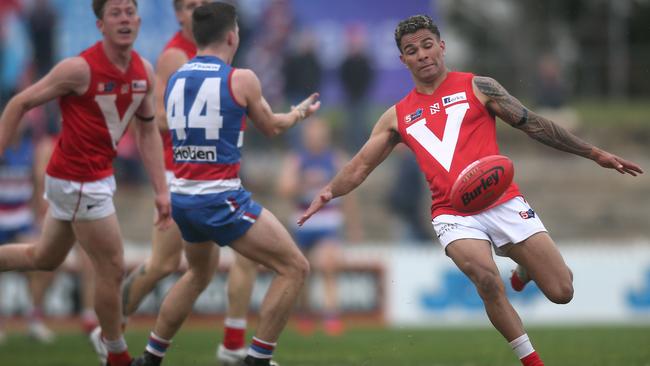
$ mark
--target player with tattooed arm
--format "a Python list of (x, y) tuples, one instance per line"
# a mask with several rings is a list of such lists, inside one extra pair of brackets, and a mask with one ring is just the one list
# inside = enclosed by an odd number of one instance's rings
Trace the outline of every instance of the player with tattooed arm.
[(468, 73), (448, 71), (444, 61), (445, 45), (436, 26), (428, 16), (416, 15), (400, 22), (395, 31), (395, 39), (400, 52), (400, 59), (410, 71), (416, 87), (380, 117), (368, 141), (357, 154), (314, 199), (298, 224), (303, 223), (332, 199), (347, 194), (361, 184), (370, 173), (386, 158), (398, 143), (404, 143), (412, 150), (430, 186), (432, 194), (432, 224), (446, 253), (474, 284), (483, 302), (490, 321), (511, 345), (515, 354), (525, 366), (541, 366), (543, 362), (535, 351), (516, 312), (506, 297), (505, 289), (492, 255), (492, 246), (498, 255), (509, 257), (519, 264), (511, 283), (520, 290), (532, 279), (550, 301), (560, 304), (568, 303), (573, 297), (572, 274), (538, 216), (524, 199), (516, 184), (512, 184), (494, 204), (478, 213), (464, 214), (453, 209), (450, 203), (450, 190), (459, 173), (469, 164), (481, 158), (499, 153), (496, 138), (495, 115), (534, 139), (549, 146), (593, 160), (600, 166), (635, 176), (643, 172), (639, 166), (587, 143), (551, 121), (526, 108), (493, 79)]

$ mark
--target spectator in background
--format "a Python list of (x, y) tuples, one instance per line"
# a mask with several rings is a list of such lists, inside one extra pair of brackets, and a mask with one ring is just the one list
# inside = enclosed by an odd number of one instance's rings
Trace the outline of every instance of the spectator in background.
[(535, 101), (538, 107), (540, 113), (546, 115), (557, 123), (572, 131), (578, 127), (579, 123), (579, 117), (575, 110), (567, 105), (569, 98), (569, 93), (568, 88), (562, 76), (562, 72), (560, 63), (557, 57), (553, 54), (546, 54), (541, 57), (537, 67), (537, 74), (535, 90)]
[(346, 115), (349, 119), (346, 124), (344, 129), (345, 141), (345, 148), (348, 153), (356, 152), (361, 147), (368, 137), (370, 130), (368, 125), (369, 111), (368, 95), (373, 82), (375, 74), (372, 63), (366, 49), (366, 38), (365, 29), (360, 25), (356, 25), (348, 28), (346, 33), (347, 41), (347, 54), (340, 67), (340, 76), (346, 99), (345, 102)]
[(408, 151), (409, 150), (399, 144), (395, 149), (397, 156), (395, 180), (392, 183), (387, 195), (387, 205), (391, 214), (398, 220), (398, 224), (394, 225), (397, 239), (400, 243), (417, 243), (428, 244), (432, 234), (429, 223), (422, 219), (428, 211), (428, 207), (425, 206), (425, 202), (431, 202), (426, 197), (424, 176), (420, 170), (414, 155)]
[(312, 90), (320, 90), (322, 70), (316, 51), (317, 41), (313, 33), (309, 30), (303, 30), (296, 35), (296, 47), (289, 53), (285, 59), (283, 67), (284, 85), (285, 96), (291, 104), (295, 104), (311, 94)]
[[(321, 90), (322, 68), (317, 55), (316, 50), (317, 41), (313, 33), (309, 30), (303, 30), (296, 34), (295, 45), (286, 57), (282, 68), (284, 83), (284, 91), (285, 97), (292, 106), (309, 96), (313, 90)], [(292, 147), (301, 147), (300, 144), (302, 124), (295, 127), (298, 127), (288, 131), (287, 136)]]
[[(341, 230), (346, 227), (349, 241), (359, 241), (361, 233), (360, 217), (354, 196), (347, 196), (340, 200), (333, 201), (331, 205), (317, 214), (303, 227), (299, 229), (295, 223), (320, 188), (330, 180), (343, 165), (347, 159), (342, 152), (335, 150), (331, 145), (330, 129), (326, 122), (316, 117), (305, 122), (302, 131), (301, 147), (290, 152), (283, 165), (278, 186), (279, 193), (294, 203), (295, 213), (291, 225), (296, 242), (310, 262), (311, 268), (321, 274), (324, 282), (323, 310), (322, 315), (326, 334), (333, 336), (340, 335), (343, 331), (343, 324), (339, 318), (337, 280), (342, 258)], [(302, 334), (309, 334), (315, 330), (309, 302), (309, 287), (305, 287), (301, 296), (298, 329)]]
[(56, 26), (57, 17), (55, 12), (51, 5), (49, 0), (35, 0), (32, 6), (26, 16), (31, 40), (33, 56), (33, 61), (36, 73), (36, 78), (39, 79), (47, 73), (52, 67), (54, 63), (54, 30)]
[(272, 0), (264, 11), (261, 17), (261, 23), (258, 29), (259, 33), (246, 58), (246, 66), (249, 67), (258, 74), (265, 97), (272, 106), (281, 104), (283, 97), (282, 60), (285, 49), (292, 27), (293, 22), (292, 11), (288, 0)]
[(559, 63), (556, 57), (550, 54), (546, 54), (540, 58), (538, 66), (537, 85), (535, 89), (536, 93), (536, 102), (539, 107), (559, 108), (565, 105), (567, 98), (567, 91), (561, 76), (561, 72)]
[(26, 43), (24, 29), (20, 15), (21, 8), (19, 0), (0, 0), (0, 108), (2, 108), (17, 91), (20, 80), (24, 73), (26, 64), (25, 59), (26, 47), (22, 47)]

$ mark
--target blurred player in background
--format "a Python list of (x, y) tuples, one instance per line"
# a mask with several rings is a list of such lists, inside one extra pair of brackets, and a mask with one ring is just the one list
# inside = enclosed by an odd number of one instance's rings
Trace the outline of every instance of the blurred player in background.
[[(169, 183), (173, 176), (173, 154), (171, 137), (165, 113), (163, 98), (167, 82), (171, 74), (196, 55), (196, 46), (191, 28), (193, 10), (198, 6), (212, 2), (211, 0), (172, 0), (178, 22), (181, 28), (166, 45), (156, 64), (156, 83), (154, 94), (156, 101), (156, 119), (163, 141), (167, 182)], [(159, 280), (170, 274), (178, 271), (183, 250), (183, 244), (180, 232), (176, 223), (168, 229), (162, 230), (154, 225), (152, 236), (152, 253), (148, 260), (133, 271), (127, 278), (123, 285), (124, 317), (132, 315), (145, 297), (154, 287)], [(236, 254), (228, 279), (228, 306), (224, 325), (224, 338), (217, 351), (217, 358), (222, 362), (245, 357), (246, 353), (245, 340), (246, 318), (256, 274), (256, 263)]]
[[(0, 158), (0, 245), (13, 242), (25, 243), (37, 241), (43, 214), (47, 206), (46, 201), (42, 198), (45, 169), (51, 153), (51, 141), (45, 138), (36, 143), (28, 130), (26, 124), (21, 124)], [(54, 333), (48, 329), (43, 320), (43, 308), (45, 294), (53, 278), (53, 273), (38, 271), (26, 272), (32, 303), (32, 308), (27, 315), (29, 336), (42, 343), (51, 343), (54, 339)], [(4, 339), (4, 334), (0, 323), (0, 344)]]
[(492, 255), (491, 244), (499, 255), (508, 256), (520, 265), (515, 273), (522, 285), (533, 279), (549, 300), (559, 304), (569, 303), (573, 296), (572, 274), (540, 220), (513, 183), (496, 203), (481, 212), (469, 215), (457, 212), (451, 207), (449, 196), (452, 185), (461, 170), (477, 159), (498, 153), (495, 128), (495, 115), (532, 138), (552, 147), (590, 159), (604, 167), (635, 176), (643, 171), (639, 166), (600, 149), (578, 138), (558, 125), (526, 108), (493, 79), (448, 70), (444, 62), (445, 44), (430, 17), (417, 15), (400, 22), (395, 31), (395, 39), (400, 52), (400, 59), (409, 70), (416, 86), (403, 100), (390, 108), (380, 117), (368, 141), (358, 153), (314, 199), (298, 224), (303, 223), (332, 199), (346, 194), (362, 183), (374, 168), (384, 160), (398, 143), (403, 142), (413, 151), (431, 187), (433, 226), (447, 254), (475, 285), (493, 325), (506, 338), (524, 366), (538, 366), (543, 364), (525, 332), (520, 318), (506, 297), (504, 286)]
[(45, 77), (10, 100), (0, 119), (0, 154), (3, 153), (23, 116), (29, 109), (58, 98), (63, 120), (62, 131), (48, 165), (45, 180), (45, 193), (49, 203), (42, 234), (36, 243), (6, 245), (0, 248), (0, 271), (15, 270), (53, 270), (62, 263), (76, 239), (89, 255), (98, 278), (95, 288), (95, 309), (101, 325), (108, 354), (107, 361), (110, 366), (127, 366), (131, 361), (121, 329), (122, 318), (120, 286), (124, 275), (123, 244), (112, 198), (115, 188), (112, 166), (116, 146), (133, 117), (136, 121), (137, 140), (144, 165), (149, 173), (155, 192), (155, 204), (158, 211), (157, 225), (168, 226), (170, 213), (169, 194), (165, 181), (160, 136), (154, 122), (153, 86), (154, 76), (152, 67), (132, 49), (140, 27), (136, 0), (93, 0), (92, 4), (103, 39), (76, 57), (65, 59), (54, 67)]
[(239, 46), (239, 38), (236, 11), (232, 5), (219, 2), (199, 6), (192, 15), (192, 30), (199, 54), (170, 77), (166, 91), (165, 102), (169, 127), (173, 134), (174, 174), (171, 184), (173, 215), (184, 239), (188, 269), (167, 294), (143, 355), (134, 361), (134, 365), (160, 365), (171, 340), (191, 311), (195, 301), (212, 279), (217, 266), (219, 248), (215, 243), (221, 246), (229, 245), (235, 251), (267, 267), (276, 273), (261, 306), (259, 325), (244, 361), (245, 365), (269, 365), (279, 336), (286, 323), (309, 270), (309, 264), (279, 221), (273, 215), (251, 199), (251, 194), (242, 187), (239, 175), (243, 131), (247, 114), (264, 135), (275, 136), (316, 111), (320, 105), (316, 100), (317, 94), (312, 95), (287, 114), (274, 114), (262, 95), (259, 79), (252, 71), (229, 66)]
[[(339, 317), (337, 279), (342, 259), (341, 243), (342, 228), (347, 228), (349, 241), (359, 241), (361, 234), (359, 216), (354, 195), (350, 195), (341, 200), (336, 200), (324, 210), (315, 215), (312, 220), (300, 229), (293, 222), (294, 236), (298, 245), (309, 260), (313, 270), (319, 272), (322, 276), (324, 288), (323, 301), (323, 316), (325, 333), (332, 336), (341, 335), (345, 328)], [(301, 148), (295, 150), (288, 155), (283, 165), (278, 186), (280, 195), (289, 199), (295, 206), (295, 219), (299, 218), (302, 213), (309, 205), (313, 196), (331, 179), (347, 160), (344, 154), (331, 146), (331, 131), (326, 122), (316, 116), (302, 124), (302, 135)], [(309, 292), (307, 287), (303, 292), (298, 320), (298, 330), (305, 334), (311, 334), (314, 329), (309, 301)]]

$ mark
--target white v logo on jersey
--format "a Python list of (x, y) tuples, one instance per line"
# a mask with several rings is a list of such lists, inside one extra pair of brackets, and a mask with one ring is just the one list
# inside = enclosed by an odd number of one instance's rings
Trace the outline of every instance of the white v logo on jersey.
[(136, 110), (140, 105), (145, 95), (144, 93), (133, 93), (131, 103), (121, 118), (119, 117), (119, 113), (115, 101), (118, 95), (114, 94), (100, 95), (95, 96), (95, 100), (99, 106), (111, 137), (114, 150), (118, 143)]
[(426, 125), (426, 118), (423, 118), (406, 128), (406, 132), (410, 135), (434, 158), (449, 172), (453, 158), (458, 139), (460, 128), (465, 115), (469, 107), (469, 103), (463, 103), (454, 105), (445, 109), (447, 116), (444, 132), (442, 140), (437, 137)]

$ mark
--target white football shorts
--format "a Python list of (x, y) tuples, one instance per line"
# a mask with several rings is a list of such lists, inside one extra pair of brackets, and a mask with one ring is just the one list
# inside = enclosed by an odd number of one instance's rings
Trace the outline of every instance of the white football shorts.
[(54, 218), (65, 221), (86, 220), (96, 220), (109, 216), (115, 212), (115, 208), (113, 202), (113, 195), (116, 189), (116, 185), (114, 176), (110, 176), (97, 181), (89, 182), (79, 182), (60, 179), (45, 175), (45, 192), (44, 196), (49, 202), (49, 207), (50, 213)]
[(435, 231), (441, 244), (446, 251), (447, 246), (454, 241), (461, 239), (477, 239), (491, 242), (497, 255), (507, 256), (502, 247), (508, 243), (518, 244), (536, 233), (547, 231), (539, 217), (522, 197), (518, 196), (486, 211), (471, 216), (441, 215), (435, 217), (432, 222)]

